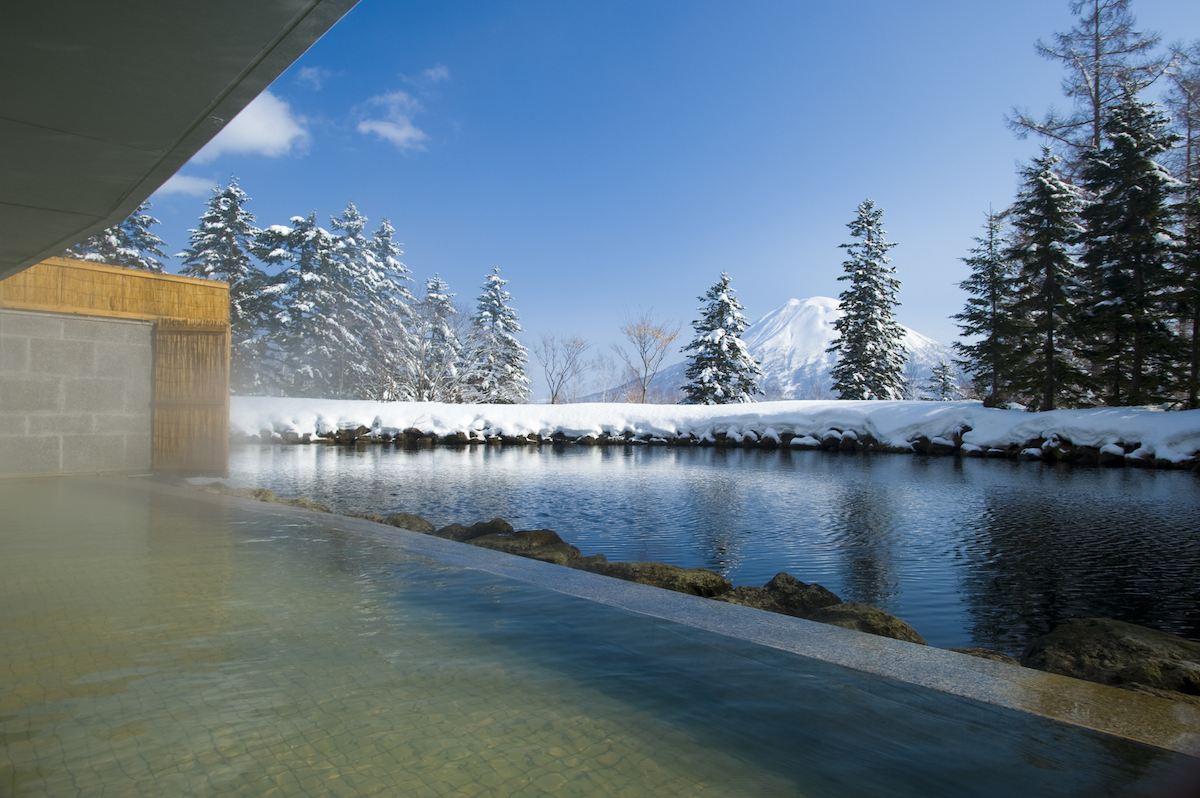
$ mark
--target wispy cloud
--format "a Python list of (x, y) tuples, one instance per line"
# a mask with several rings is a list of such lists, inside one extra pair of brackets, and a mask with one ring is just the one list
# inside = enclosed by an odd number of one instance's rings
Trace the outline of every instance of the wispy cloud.
[(182, 194), (196, 196), (208, 196), (217, 185), (217, 181), (205, 178), (176, 174), (160, 187), (154, 194)]
[(269, 91), (264, 91), (222, 129), (220, 133), (193, 157), (192, 163), (205, 163), (213, 160), (223, 153), (238, 153), (259, 154), (273, 157), (305, 151), (311, 139), (302, 116), (293, 114), (288, 103)]
[(305, 67), (300, 70), (296, 78), (297, 82), (308, 85), (315, 91), (320, 91), (324, 83), (332, 74), (329, 70), (324, 69), (320, 67), (313, 66), (311, 67)]
[(432, 68), (424, 70), (420, 75), (427, 83), (438, 83), (444, 81), (448, 81), (450, 78), (449, 70), (443, 65), (440, 64)]
[(406, 92), (398, 90), (367, 99), (366, 105), (378, 110), (378, 118), (365, 119), (358, 124), (357, 131), (366, 134), (372, 133), (393, 144), (401, 150), (424, 149), (424, 143), (429, 137), (412, 123), (413, 117), (423, 109), (419, 102)]
[(450, 72), (446, 66), (439, 64), (433, 67), (423, 70), (415, 75), (400, 74), (401, 79), (422, 93), (428, 92), (434, 85), (451, 80)]

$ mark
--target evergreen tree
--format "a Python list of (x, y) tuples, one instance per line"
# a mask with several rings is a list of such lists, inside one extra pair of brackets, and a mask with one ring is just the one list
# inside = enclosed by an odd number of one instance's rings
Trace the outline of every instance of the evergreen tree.
[(262, 231), (254, 243), (254, 254), (266, 263), (283, 266), (269, 281), (261, 294), (273, 303), (266, 319), (264, 355), (271, 359), (277, 385), (286, 396), (335, 397), (345, 391), (342, 368), (347, 343), (356, 334), (351, 322), (355, 318), (348, 303), (357, 303), (343, 285), (343, 272), (335, 236), (317, 225), (315, 211), (307, 217), (292, 217), (291, 226), (275, 225)]
[(360, 213), (352, 202), (348, 204), (341, 216), (331, 218), (332, 229), (343, 231), (335, 240), (334, 269), (327, 284), (332, 303), (327, 312), (341, 324), (344, 334), (338, 336), (336, 361), (331, 379), (338, 398), (364, 398), (373, 395), (377, 374), (372, 364), (368, 345), (376, 322), (394, 311), (398, 295), (407, 295), (407, 289), (395, 282), (395, 277), (379, 259), (377, 253), (381, 240), (365, 236), (367, 218)]
[(1088, 154), (1083, 172), (1084, 187), (1093, 199), (1081, 213), (1085, 228), (1080, 238), (1083, 246), (1081, 277), (1087, 289), (1078, 315), (1084, 355), (1091, 363), (1091, 389), (1104, 395), (1108, 405), (1144, 404), (1166, 398), (1176, 357), (1176, 340), (1169, 324), (1172, 309), (1167, 301), (1172, 276), (1168, 268), (1173, 244), (1173, 209), (1168, 205), (1174, 179), (1154, 160), (1169, 149), (1176, 139), (1167, 130), (1167, 116), (1129, 94), (1109, 113), (1104, 126), (1108, 146)]
[(402, 366), (402, 353), (410, 344), (407, 331), (412, 321), (412, 306), (415, 301), (407, 284), (412, 282), (409, 269), (399, 260), (402, 252), (393, 239), (395, 230), (386, 216), (374, 234), (370, 245), (381, 279), (373, 294), (377, 301), (368, 318), (370, 323), (364, 335), (371, 380), (366, 393), (368, 397), (383, 400), (397, 400), (409, 398), (402, 394), (396, 376)]
[(492, 273), (486, 276), (482, 294), (478, 299), (476, 315), (472, 318), (471, 371), (467, 378), (472, 397), (476, 402), (510, 404), (526, 402), (530, 389), (530, 382), (524, 370), (528, 360), (528, 350), (517, 339), (516, 334), (522, 331), (516, 312), (510, 305), (513, 296), (503, 287), (509, 282), (499, 277), (498, 267), (494, 267)]
[(118, 225), (106, 229), (69, 248), (62, 253), (64, 257), (159, 273), (163, 272), (163, 263), (158, 259), (169, 257), (162, 251), (166, 243), (149, 229), (154, 225), (159, 224), (159, 220), (149, 215), (150, 203), (145, 201), (128, 217)]
[(426, 279), (426, 292), (422, 301), (413, 308), (413, 325), (409, 335), (409, 345), (401, 354), (401, 367), (397, 375), (399, 393), (413, 401), (434, 402), (457, 402), (462, 398), (464, 370), (461, 363), (462, 347), (454, 319), (460, 313), (453, 303), (454, 295), (439, 275)]
[(1179, 221), (1174, 280), (1176, 309), (1179, 316), (1185, 366), (1180, 371), (1185, 373), (1186, 406), (1190, 409), (1200, 408), (1200, 42), (1176, 54), (1180, 68), (1172, 74), (1172, 86), (1165, 101), (1173, 113), (1180, 141), (1174, 153), (1174, 173), (1182, 185), (1180, 202), (1177, 207)]
[(236, 392), (251, 392), (260, 388), (257, 361), (261, 354), (257, 346), (264, 308), (260, 298), (266, 276), (250, 256), (254, 241), (261, 231), (253, 225), (256, 216), (243, 208), (248, 198), (238, 185), (236, 177), (232, 177), (224, 189), (217, 185), (208, 201), (197, 228), (189, 231), (190, 248), (174, 256), (183, 260), (182, 275), (206, 279), (222, 280), (230, 284), (231, 360), (231, 387)]
[(842, 399), (900, 399), (903, 394), (902, 372), (906, 361), (902, 330), (893, 317), (893, 308), (899, 304), (896, 297), (900, 285), (886, 253), (897, 244), (885, 241), (882, 226), (882, 211), (869, 199), (858, 206), (856, 219), (848, 225), (852, 235), (862, 241), (840, 245), (850, 257), (842, 264), (846, 273), (837, 279), (850, 281), (850, 287), (840, 294), (840, 307), (845, 314), (834, 323), (838, 336), (827, 351), (838, 355), (838, 361), (831, 371), (834, 389)]
[(930, 393), (936, 401), (951, 401), (959, 398), (960, 394), (954, 368), (949, 362), (942, 360), (932, 370), (930, 379), (922, 388)]
[(749, 324), (742, 313), (743, 307), (734, 296), (727, 273), (723, 272), (718, 282), (699, 298), (704, 304), (699, 308), (703, 316), (692, 322), (696, 335), (692, 342), (683, 348), (685, 352), (693, 352), (686, 373), (687, 383), (684, 387), (688, 403), (705, 405), (750, 402), (759, 391), (757, 382), (762, 376), (760, 366), (749, 354), (740, 337)]
[(1019, 345), (1018, 328), (1011, 311), (1015, 296), (1015, 283), (1012, 265), (1004, 254), (1010, 243), (1002, 233), (1003, 215), (988, 211), (985, 223), (985, 235), (974, 239), (977, 245), (970, 250), (970, 256), (962, 259), (971, 269), (971, 276), (958, 285), (969, 295), (965, 309), (954, 316), (964, 337), (980, 337), (973, 344), (955, 342), (954, 347), (963, 357), (959, 364), (971, 375), (972, 382), (978, 394), (985, 396), (984, 405), (996, 406), (1002, 403), (1009, 388), (1009, 364), (1014, 362)]
[(1032, 409), (1053, 410), (1065, 397), (1076, 397), (1082, 377), (1072, 353), (1073, 342), (1069, 325), (1074, 315), (1074, 303), (1078, 294), (1077, 267), (1069, 245), (1081, 230), (1077, 218), (1081, 203), (1078, 190), (1063, 179), (1054, 169), (1059, 160), (1044, 146), (1042, 155), (1022, 170), (1023, 184), (1017, 200), (1012, 208), (1012, 223), (1016, 236), (1005, 257), (1020, 265), (1016, 279), (1017, 297), (1012, 315), (1021, 321), (1024, 338), (1012, 378), (1014, 390), (1031, 395)]

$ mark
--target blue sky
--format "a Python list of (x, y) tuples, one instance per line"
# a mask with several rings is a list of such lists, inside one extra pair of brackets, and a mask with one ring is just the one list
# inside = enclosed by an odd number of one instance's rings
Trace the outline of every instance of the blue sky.
[[(1073, 24), (1066, 0), (1012, 0), (1006, 3), (922, 2), (537, 2), (395, 3), (363, 0), (151, 200), (171, 253), (182, 251), (212, 186), (236, 174), (262, 227), (315, 211), (324, 224), (352, 201), (375, 224), (389, 216), (418, 286), (437, 272), (470, 307), (493, 265), (507, 278), (530, 347), (545, 333), (582, 335), (600, 348), (619, 341), (622, 317), (652, 308), (656, 317), (682, 322), (684, 344), (701, 294), (727, 270), (752, 321), (792, 297), (837, 296), (848, 223), (866, 197), (881, 205), (901, 288), (898, 321), (946, 344), (954, 340), (967, 252), (989, 206), (1007, 206), (1017, 188), (1016, 168), (1039, 150), (1038, 141), (1016, 139), (1003, 117), (1015, 104), (1037, 113), (1068, 104), (1060, 94), (1061, 67), (1036, 56), (1033, 43)], [(1139, 25), (1172, 41), (1200, 39), (1200, 3), (1188, 0), (1133, 0)]]

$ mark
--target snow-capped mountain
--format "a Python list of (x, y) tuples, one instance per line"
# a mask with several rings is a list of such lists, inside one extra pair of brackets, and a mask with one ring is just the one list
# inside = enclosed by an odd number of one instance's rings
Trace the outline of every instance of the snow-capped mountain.
[[(826, 351), (836, 336), (834, 322), (843, 315), (838, 300), (826, 297), (812, 297), (807, 299), (792, 299), (768, 313), (748, 328), (742, 337), (751, 355), (761, 364), (763, 375), (760, 385), (767, 399), (799, 399), (834, 398), (829, 374), (836, 357)], [(943, 360), (952, 362), (954, 354), (951, 348), (903, 326), (904, 336), (903, 343), (910, 356), (906, 376), (910, 382), (921, 383), (927, 380), (933, 367)], [(669, 391), (685, 383), (686, 361), (663, 368), (651, 387)]]

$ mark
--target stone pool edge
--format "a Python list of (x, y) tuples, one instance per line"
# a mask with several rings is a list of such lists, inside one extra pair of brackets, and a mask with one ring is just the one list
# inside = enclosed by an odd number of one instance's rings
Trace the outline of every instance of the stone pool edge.
[(303, 517), (319, 525), (350, 532), (391, 545), (406, 553), (483, 571), (557, 592), (789, 653), (1004, 708), (1035, 715), (1200, 758), (1200, 711), (1191, 705), (1062, 676), (868, 634), (594, 574), (378, 524), (368, 520), (194, 490), (139, 478), (91, 477), (102, 484), (116, 484), (203, 502), (236, 506), (251, 511), (288, 518)]

